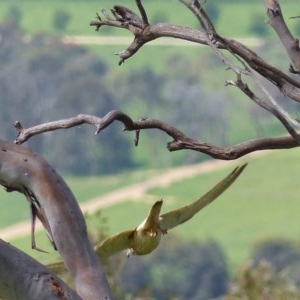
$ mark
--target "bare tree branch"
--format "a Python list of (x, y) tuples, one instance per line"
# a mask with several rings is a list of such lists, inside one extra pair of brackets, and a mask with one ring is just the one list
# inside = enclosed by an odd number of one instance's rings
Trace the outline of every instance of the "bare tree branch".
[(33, 136), (47, 131), (63, 129), (77, 126), (85, 123), (94, 125), (96, 129), (95, 135), (99, 133), (113, 122), (117, 120), (124, 124), (124, 130), (131, 131), (137, 131), (147, 129), (157, 129), (163, 131), (174, 139), (166, 145), (169, 151), (176, 151), (186, 149), (192, 150), (206, 154), (216, 159), (227, 160), (233, 160), (255, 151), (275, 149), (286, 149), (300, 146), (298, 142), (295, 138), (291, 136), (272, 138), (253, 139), (233, 146), (224, 148), (212, 145), (205, 142), (192, 139), (176, 128), (162, 121), (154, 119), (142, 119), (136, 122), (135, 122), (127, 115), (119, 111), (111, 111), (102, 118), (89, 115), (79, 115), (75, 117), (64, 120), (60, 120), (42, 124), (29, 128), (23, 128), (20, 124), (18, 127), (18, 135), (14, 143), (21, 144)]
[[(209, 33), (207, 31), (206, 37), (207, 43), (217, 55), (220, 59), (222, 63), (226, 64), (229, 68), (235, 72), (237, 76), (237, 81), (228, 80), (226, 85), (234, 85), (238, 87), (252, 100), (261, 107), (269, 112), (275, 116), (283, 125), (287, 130), (295, 139), (299, 141), (300, 139), (297, 133), (293, 128), (291, 124), (300, 127), (299, 121), (298, 123), (286, 113), (278, 104), (275, 100), (270, 94), (262, 85), (259, 81), (256, 74), (254, 74), (245, 61), (238, 56), (233, 52), (231, 52), (234, 57), (245, 67), (241, 68), (229, 61), (221, 51), (221, 50), (216, 47), (209, 37)], [(199, 2), (195, 0), (188, 4), (185, 0), (180, 0), (183, 4), (189, 8), (199, 21), (202, 28), (206, 31), (207, 26), (213, 34), (213, 35), (217, 35), (211, 21)], [(254, 92), (250, 90), (247, 84), (242, 81), (242, 74), (250, 76), (259, 88), (267, 97), (268, 101), (262, 100), (264, 99), (258, 97)], [(205, 23), (208, 24), (206, 27)]]
[[(190, 28), (178, 25), (173, 25), (165, 23), (150, 24), (146, 26), (143, 20), (142, 20), (130, 9), (120, 6), (115, 6), (112, 10), (115, 20), (111, 20), (111, 18), (102, 19), (98, 14), (96, 20), (91, 22), (90, 25), (96, 27), (97, 32), (102, 26), (110, 26), (127, 29), (134, 35), (134, 39), (131, 45), (125, 50), (116, 54), (120, 57), (119, 65), (125, 62), (125, 60), (132, 56), (145, 44), (160, 37), (170, 37), (182, 39), (201, 44), (207, 44), (205, 34), (205, 32)], [(216, 47), (223, 48), (222, 44), (216, 42)]]
[(236, 86), (241, 90), (252, 100), (261, 107), (273, 114), (283, 125), (293, 138), (298, 141), (298, 142), (300, 146), (300, 136), (293, 128), (283, 114), (279, 111), (273, 106), (267, 103), (257, 96), (249, 87), (249, 86), (242, 81), (241, 76), (238, 76), (238, 79), (235, 81), (228, 81), (227, 84)]
[[(263, 86), (258, 78), (257, 74), (252, 71), (249, 67), (244, 60), (242, 59), (229, 49), (234, 56), (238, 59), (244, 67), (244, 69), (239, 68), (233, 64), (221, 53), (220, 49), (216, 48), (209, 38), (207, 33), (207, 43), (213, 50), (218, 56), (221, 60), (225, 64), (236, 73), (238, 80), (233, 84), (238, 87), (252, 100), (261, 107), (268, 111), (276, 117), (284, 126), (291, 135), (299, 142), (299, 136), (297, 132), (293, 129), (292, 125), (293, 125), (299, 128), (300, 124), (297, 120), (294, 119), (285, 111), (281, 107), (264, 86)], [(179, 0), (183, 3), (192, 11), (199, 21), (202, 27), (205, 28), (204, 21), (208, 24), (208, 26), (213, 34), (218, 35), (215, 30), (208, 16), (198, 1), (194, 0), (189, 4), (184, 0)], [(254, 92), (250, 90), (248, 86), (242, 82), (242, 74), (249, 75), (253, 81), (258, 87), (265, 95), (268, 101), (266, 101), (258, 97)], [(273, 10), (277, 11), (278, 8), (272, 7)], [(277, 2), (273, 5), (279, 6)], [(203, 22), (202, 17), (204, 20)]]
[(194, 13), (198, 20), (201, 26), (201, 28), (207, 32), (214, 33), (212, 34), (216, 33), (215, 27), (214, 26), (209, 17), (198, 0), (194, 0), (189, 3), (187, 1), (183, 0), (178, 0), (182, 3), (187, 7)]
[[(204, 24), (199, 16), (203, 16), (207, 25), (203, 25), (204, 29), (208, 28), (213, 35), (211, 39), (214, 43), (215, 47), (221, 49), (226, 49), (238, 56), (248, 63), (251, 68), (274, 84), (281, 90), (283, 94), (296, 101), (300, 102), (300, 83), (278, 69), (265, 62), (265, 61), (254, 52), (244, 45), (235, 40), (223, 37), (216, 32), (208, 16), (200, 5), (198, 1), (192, 1), (190, 5), (183, 0), (179, 0), (191, 9), (194, 7), (200, 9), (200, 14), (196, 14), (197, 18)], [(121, 64), (127, 59), (134, 55), (142, 46), (151, 41), (160, 37), (170, 37), (182, 39), (201, 44), (207, 45), (207, 32), (204, 30), (198, 30), (182, 26), (161, 23), (155, 24), (150, 24), (146, 28), (142, 22), (135, 22), (133, 15), (132, 18), (132, 22), (125, 22), (117, 19), (113, 21), (109, 19), (104, 20), (97, 16), (97, 20), (90, 23), (91, 26), (95, 26), (97, 31), (102, 26), (112, 26), (129, 29), (134, 35), (134, 40), (130, 46), (125, 50), (118, 53), (117, 54), (120, 58), (119, 64)], [(130, 10), (123, 7), (124, 10)], [(133, 25), (137, 23), (139, 25)], [(272, 0), (269, 1), (271, 4)], [(292, 52), (295, 53), (294, 49)]]
[[(198, 1), (193, 1), (189, 4), (183, 0), (179, 0), (183, 3), (193, 12), (199, 21), (203, 30), (201, 32), (201, 41), (193, 41), (210, 45), (218, 54), (221, 58), (239, 77), (241, 73), (249, 74), (249, 68), (246, 72), (230, 63), (220, 52), (218, 48), (226, 48), (234, 55), (240, 57), (249, 64), (249, 66), (274, 83), (282, 92), (293, 100), (300, 101), (300, 87), (299, 83), (277, 69), (263, 61), (258, 55), (243, 45), (233, 40), (229, 40), (218, 35), (211, 21)], [(299, 127), (299, 123), (282, 110), (276, 101), (270, 97), (269, 93), (266, 93), (266, 95), (272, 105), (268, 105), (264, 100), (260, 99), (261, 106), (266, 109), (279, 119), (293, 137), (298, 139), (298, 135), (293, 128), (291, 124), (295, 126)], [(118, 54), (121, 58), (120, 63), (124, 62), (125, 59), (131, 56), (147, 42), (142, 31), (135, 37), (134, 41), (128, 49)], [(170, 28), (167, 23), (166, 29), (170, 31), (169, 36), (191, 40), (186, 32), (181, 36), (179, 36), (179, 32), (184, 31), (183, 28), (176, 28), (176, 34), (174, 28)], [(147, 26), (147, 36), (151, 40), (160, 36), (167, 36), (166, 32), (161, 31), (161, 28), (158, 28), (159, 34), (148, 34), (155, 25)], [(206, 32), (207, 28), (209, 28), (210, 32)], [(209, 37), (209, 33), (214, 35)], [(261, 90), (264, 92), (267, 90), (263, 89)], [(193, 31), (193, 36), (196, 36)], [(214, 44), (212, 41), (214, 38)], [(251, 75), (253, 78), (254, 74)]]
[(142, 17), (142, 19), (145, 25), (149, 25), (148, 18), (145, 10), (142, 4), (141, 0), (136, 0), (137, 7), (138, 7)]
[(280, 6), (277, 0), (265, 0), (265, 5), (267, 9), (267, 14), (269, 18), (269, 24), (273, 27), (292, 62), (290, 69), (290, 72), (300, 74), (300, 55), (299, 40), (294, 38), (285, 22)]

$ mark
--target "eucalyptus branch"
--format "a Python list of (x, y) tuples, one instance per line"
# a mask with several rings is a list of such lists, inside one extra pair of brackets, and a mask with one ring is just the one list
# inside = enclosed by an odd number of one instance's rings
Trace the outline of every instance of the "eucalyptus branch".
[(149, 25), (147, 14), (142, 4), (141, 0), (136, 0), (136, 3), (142, 17), (142, 19), (144, 23), (144, 24)]
[(243, 82), (241, 78), (241, 75), (238, 75), (238, 77), (236, 81), (227, 81), (227, 85), (232, 85), (236, 86), (242, 91), (252, 100), (261, 107), (266, 110), (272, 114), (279, 120), (294, 139), (298, 141), (298, 142), (300, 146), (300, 135), (294, 130), (289, 121), (282, 112), (278, 110), (276, 106), (273, 105), (273, 103), (268, 104), (267, 102), (260, 98), (250, 89), (248, 85)]
[[(95, 26), (97, 31), (102, 26), (113, 26), (127, 29), (131, 31), (134, 36), (133, 42), (129, 45), (127, 49), (118, 53), (120, 66), (127, 59), (133, 56), (136, 52), (140, 50), (143, 45), (155, 39), (162, 37), (170, 37), (182, 39), (204, 45), (209, 45), (213, 42), (215, 48), (220, 49), (226, 49), (235, 55), (241, 58), (248, 63), (250, 67), (278, 87), (282, 93), (291, 99), (300, 102), (300, 83), (273, 66), (269, 64), (246, 46), (233, 39), (224, 38), (216, 32), (208, 16), (200, 5), (198, 1), (193, 1), (190, 5), (184, 0), (179, 0), (191, 9), (200, 21), (204, 24), (203, 17), (207, 25), (203, 25), (203, 29), (207, 27), (211, 30), (212, 37), (208, 39), (206, 30), (198, 30), (187, 27), (163, 23), (145, 25), (142, 19), (136, 17), (137, 15), (127, 8), (122, 7), (122, 13), (123, 17), (119, 17), (117, 6), (112, 10), (115, 15), (115, 20), (107, 19), (103, 19), (97, 15), (97, 20), (91, 22), (90, 26)], [(268, 11), (277, 11), (272, 5)], [(272, 0), (266, 1), (270, 3), (275, 1)]]
[(294, 38), (288, 27), (285, 22), (282, 12), (281, 8), (277, 0), (265, 0), (265, 5), (267, 9), (267, 14), (269, 18), (269, 24), (272, 26), (290, 58), (292, 63), (289, 70), (293, 73), (300, 74), (300, 55), (299, 40)]
[[(107, 300), (112, 299), (111, 292), (107, 280), (95, 253), (89, 241), (86, 228), (85, 220), (77, 201), (75, 197), (63, 179), (42, 157), (23, 147), (1, 140), (0, 141), (0, 184), (4, 186), (8, 191), (18, 191), (28, 195), (35, 201), (43, 224), (50, 235), (53, 242), (72, 278), (77, 292), (79, 296), (86, 300), (92, 300), (96, 299)], [(24, 299), (33, 299), (30, 297), (24, 297)], [(1, 268), (5, 269), (2, 263)], [(46, 299), (44, 298), (33, 298), (36, 299)]]
[[(160, 37), (170, 37), (182, 39), (201, 44), (207, 45), (206, 32), (183, 26), (164, 23), (150, 24), (146, 23), (135, 13), (131, 10), (122, 6), (113, 6), (115, 7), (111, 10), (115, 19), (108, 18), (107, 13), (104, 14), (104, 18), (101, 18), (97, 13), (96, 20), (91, 22), (90, 25), (95, 27), (97, 32), (103, 26), (110, 26), (117, 27), (129, 30), (134, 35), (134, 39), (127, 49), (116, 54), (120, 57), (119, 64), (120, 65), (125, 62), (125, 60), (133, 56), (143, 45)], [(216, 47), (223, 48), (222, 44), (216, 42)], [(141, 7), (140, 9), (142, 14)]]
[[(181, 2), (194, 13), (198, 20), (203, 30), (207, 31), (206, 32), (210, 31), (210, 33), (214, 33), (216, 32), (215, 28), (208, 15), (201, 5), (198, 0), (194, 0), (189, 3), (185, 0), (178, 0)], [(203, 18), (204, 20), (201, 19)]]
[[(99, 134), (105, 128), (115, 121), (120, 121), (124, 126), (124, 131), (135, 131), (138, 133), (135, 138), (138, 138), (139, 131), (147, 129), (157, 129), (164, 132), (174, 139), (167, 144), (167, 149), (170, 151), (175, 151), (189, 149), (206, 154), (216, 159), (227, 160), (233, 160), (255, 151), (275, 149), (285, 149), (297, 147), (299, 146), (298, 140), (291, 136), (274, 138), (266, 138), (250, 140), (233, 146), (224, 148), (212, 145), (203, 141), (195, 140), (192, 138), (187, 136), (180, 130), (160, 120), (147, 118), (134, 122), (129, 116), (122, 112), (118, 111), (111, 111), (101, 118), (99, 117), (88, 115), (79, 115), (75, 117), (63, 120), (60, 120), (42, 124), (29, 128), (23, 128), (19, 122), (17, 127), (18, 135), (14, 143), (21, 144), (33, 136), (44, 132), (74, 127), (86, 123), (96, 126), (96, 130), (95, 134)], [(136, 145), (139, 141), (135, 141)]]
[(35, 260), (18, 249), (0, 239), (0, 299), (38, 299), (57, 300), (61, 299), (70, 300), (83, 300), (73, 291), (60, 279), (46, 267)]
[[(267, 90), (261, 83), (254, 72), (249, 67), (243, 58), (239, 57), (229, 48), (228, 49), (231, 54), (245, 67), (241, 68), (234, 64), (228, 59), (225, 56), (211, 41), (209, 37), (209, 33), (206, 32), (207, 43), (212, 49), (219, 59), (232, 70), (236, 73), (237, 77), (237, 81), (228, 80), (226, 85), (233, 85), (237, 86), (241, 90), (252, 100), (261, 107), (269, 112), (275, 116), (283, 125), (286, 129), (295, 139), (300, 140), (298, 133), (294, 130), (291, 124), (292, 124), (300, 128), (300, 124), (286, 113), (279, 105), (276, 101)], [(209, 17), (201, 5), (198, 0), (194, 0), (190, 3), (188, 3), (184, 0), (180, 0), (180, 2), (184, 3), (192, 12), (196, 17), (205, 31), (207, 27), (217, 36), (218, 36), (215, 30)], [(242, 82), (242, 74), (244, 74), (251, 77), (254, 82), (265, 95), (267, 99), (267, 101), (260, 98), (252, 91), (250, 90), (248, 86)], [(205, 26), (202, 18), (204, 18), (205, 22), (209, 26)]]

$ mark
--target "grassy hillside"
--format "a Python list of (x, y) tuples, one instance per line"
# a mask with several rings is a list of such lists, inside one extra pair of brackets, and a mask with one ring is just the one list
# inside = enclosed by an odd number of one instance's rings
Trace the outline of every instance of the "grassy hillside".
[[(100, 196), (123, 186), (140, 182), (153, 175), (156, 171), (148, 170), (150, 171), (136, 171), (128, 173), (123, 173), (118, 176), (87, 177), (74, 177), (66, 178), (66, 181), (70, 187), (79, 202), (83, 202)], [(0, 200), (2, 207), (9, 208), (0, 212), (0, 228), (4, 228), (17, 222), (20, 222), (28, 219), (30, 215), (29, 207), (24, 196), (16, 192), (8, 193), (0, 187)]]
[[(252, 158), (245, 158), (240, 162), (230, 162), (225, 170), (213, 171), (205, 175), (200, 175), (162, 189), (156, 189), (149, 191), (150, 198), (146, 201), (130, 201), (107, 208), (102, 211), (101, 216), (107, 220), (105, 224), (109, 229), (109, 234), (114, 234), (122, 230), (135, 227), (146, 215), (151, 205), (155, 200), (163, 198), (165, 202), (163, 208), (164, 212), (180, 207), (194, 200), (213, 186), (227, 174), (238, 164), (247, 161), (249, 165), (244, 173), (232, 187), (217, 200), (190, 221), (172, 230), (169, 234), (180, 235), (183, 239), (200, 241), (211, 238), (217, 240), (222, 246), (227, 256), (230, 267), (234, 268), (246, 260), (254, 243), (260, 240), (272, 237), (283, 237), (299, 242), (300, 225), (298, 221), (298, 216), (300, 208), (300, 201), (298, 195), (299, 186), (298, 179), (300, 168), (297, 164), (300, 155), (299, 149), (274, 152), (263, 156)], [(52, 255), (39, 253), (30, 249), (30, 241), (27, 237), (13, 242), (13, 243), (33, 255), (46, 261), (51, 260), (58, 255), (52, 252)], [(38, 234), (37, 240), (40, 247), (52, 251), (43, 234)], [(92, 217), (89, 222), (90, 226), (99, 226), (99, 221)]]
[[(63, 36), (70, 35), (109, 36), (131, 35), (128, 31), (110, 27), (103, 27), (99, 32), (95, 32), (93, 28), (89, 25), (91, 21), (95, 19), (96, 13), (102, 14), (101, 11), (104, 7), (108, 12), (115, 4), (122, 4), (137, 11), (133, 0), (113, 1), (108, 0), (94, 1), (57, 1), (11, 0), (9, 1), (0, 1), (0, 22), (17, 10), (20, 14), (20, 23), (27, 33), (49, 33)], [(217, 16), (215, 24), (218, 31), (226, 36), (240, 38), (258, 36), (252, 30), (252, 24), (257, 23), (264, 25), (266, 20), (265, 13), (265, 7), (261, 1), (240, 1), (224, 2), (220, 1), (214, 4), (209, 3), (205, 5), (212, 5), (215, 9)], [(147, 10), (150, 22), (168, 22), (197, 28), (199, 26), (195, 17), (179, 1), (175, 0), (162, 1), (157, 0), (153, 1), (145, 1), (144, 4)], [(135, 67), (135, 62), (140, 66), (145, 64), (149, 64), (149, 57), (154, 57), (158, 67), (162, 65), (160, 57), (164, 60), (166, 55), (170, 56), (174, 52), (174, 47), (159, 46), (155, 51), (149, 47), (142, 49), (144, 55), (138, 60), (135, 58), (131, 60), (130, 68)], [(113, 54), (123, 49), (122, 46), (98, 46), (89, 46), (107, 61), (117, 66), (117, 59)], [(297, 19), (292, 20), (287, 17), (293, 16), (298, 7), (294, 1), (286, 1), (282, 4), (282, 8), (286, 16), (286, 21), (291, 28), (295, 28), (298, 24)], [(58, 11), (65, 12), (70, 16), (67, 26), (64, 30), (59, 30), (55, 28), (53, 24), (54, 16)], [(276, 37), (271, 28), (267, 28), (267, 37)], [(187, 51), (199, 51), (198, 48), (194, 50)], [(186, 52), (181, 50), (182, 55)], [(153, 66), (153, 60), (150, 60)]]
[[(23, 1), (13, 0), (8, 1), (0, 1), (0, 19), (5, 18), (13, 6), (20, 9), (22, 25), (31, 33), (46, 32), (58, 33), (53, 26), (53, 16), (59, 10), (65, 11), (70, 15), (70, 20), (66, 30), (59, 33), (77, 35), (92, 35), (93, 31), (89, 25), (90, 21), (94, 19), (97, 11), (100, 15), (102, 7), (108, 10), (115, 4), (120, 4), (136, 10), (134, 2), (130, 0), (114, 1), (109, 0), (93, 1), (73, 1), (69, 0), (63, 1), (34, 1), (26, 0)], [(254, 18), (261, 16), (265, 13), (265, 7), (261, 1), (239, 1), (225, 2), (219, 1), (215, 6), (220, 15), (216, 24), (221, 33), (232, 36), (247, 36), (250, 34), (249, 29)], [(154, 0), (150, 1), (143, 1), (149, 15), (150, 22), (167, 22), (180, 24), (188, 26), (197, 26), (197, 22), (190, 12), (177, 0), (172, 0), (165, 1)], [(297, 3), (294, 1), (283, 1), (282, 6), (283, 10), (287, 17), (294, 15), (297, 10)], [(101, 31), (105, 34), (115, 34), (119, 35), (127, 31), (117, 30), (105, 30)], [(292, 20), (286, 20), (293, 26), (298, 23)]]
[[(298, 215), (300, 207), (300, 200), (298, 196), (299, 184), (297, 175), (300, 169), (297, 163), (300, 154), (299, 149), (277, 152), (256, 158), (246, 159), (242, 161), (248, 161), (249, 165), (242, 176), (228, 191), (191, 221), (173, 230), (170, 234), (180, 234), (184, 239), (203, 240), (210, 238), (215, 239), (223, 246), (229, 261), (230, 266), (236, 266), (247, 259), (253, 243), (266, 238), (279, 236), (299, 241), (300, 226)], [(166, 211), (183, 206), (201, 195), (216, 183), (232, 169), (230, 166), (227, 170), (220, 171), (205, 175), (198, 176), (192, 179), (183, 181), (164, 189), (158, 189), (151, 191), (151, 195), (155, 195), (157, 199), (162, 198), (166, 200), (162, 210)], [(103, 213), (109, 220), (108, 224), (113, 234), (127, 226), (117, 223), (124, 211), (131, 212), (131, 206), (126, 208), (126, 204), (106, 209)], [(145, 215), (151, 204), (142, 205), (139, 211), (143, 211), (140, 218), (128, 218), (128, 227), (133, 226), (140, 221)], [(136, 217), (137, 204), (134, 204), (134, 211), (132, 215)]]

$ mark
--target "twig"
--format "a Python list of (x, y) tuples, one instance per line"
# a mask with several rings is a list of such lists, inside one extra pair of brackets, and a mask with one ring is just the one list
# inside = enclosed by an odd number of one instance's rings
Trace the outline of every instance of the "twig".
[(141, 0), (136, 0), (136, 4), (141, 14), (142, 18), (143, 21), (145, 25), (149, 25), (148, 18), (145, 10), (142, 4)]
[[(293, 129), (292, 124), (300, 128), (300, 123), (295, 120), (286, 113), (279, 105), (271, 95), (264, 87), (260, 82), (256, 75), (249, 67), (244, 60), (246, 57), (240, 58), (229, 46), (228, 50), (245, 68), (239, 68), (223, 55), (223, 54), (211, 41), (208, 36), (208, 32), (206, 32), (207, 43), (212, 49), (224, 64), (225, 64), (232, 70), (236, 73), (238, 80), (234, 82), (235, 81), (227, 81), (227, 85), (229, 83), (238, 87), (252, 100), (257, 104), (275, 116), (284, 126), (287, 130), (296, 140), (300, 141), (300, 137), (297, 132)], [(202, 18), (202, 16), (215, 37), (222, 40), (228, 47), (231, 42), (224, 39), (219, 35), (218, 35), (213, 26), (210, 19), (198, 1), (196, 0), (192, 1), (189, 5), (185, 0), (180, 0), (180, 2), (184, 3), (193, 13), (199, 21), (203, 29), (207, 28), (206, 27)], [(248, 85), (244, 84), (241, 75), (244, 74), (250, 76), (255, 83), (259, 88), (265, 95), (269, 104), (264, 100), (258, 97), (254, 92), (249, 89)], [(257, 56), (254, 52), (250, 52), (251, 56)]]
[(300, 74), (300, 57), (299, 40), (294, 38), (288, 27), (285, 22), (278, 0), (265, 0), (265, 5), (267, 9), (267, 14), (269, 18), (269, 23), (273, 28), (277, 34), (279, 39), (284, 47), (292, 62), (289, 70), (293, 73)]
[[(300, 102), (300, 83), (283, 72), (267, 63), (254, 52), (242, 44), (235, 40), (223, 37), (216, 33), (208, 16), (200, 5), (198, 1), (192, 1), (192, 5), (187, 4), (186, 0), (179, 0), (193, 10), (198, 19), (202, 22), (204, 28), (208, 27), (211, 31), (212, 37), (208, 38), (206, 30), (198, 30), (182, 26), (161, 23), (155, 24), (149, 24), (146, 28), (142, 20), (139, 22), (134, 21), (134, 13), (129, 21), (125, 22), (117, 18), (114, 20), (109, 19), (103, 20), (98, 16), (96, 21), (91, 22), (91, 26), (95, 26), (97, 31), (102, 26), (112, 26), (130, 30), (134, 34), (134, 39), (127, 49), (116, 54), (120, 57), (119, 66), (141, 49), (143, 45), (155, 39), (162, 37), (172, 37), (186, 40), (200, 44), (207, 45), (213, 44), (216, 49), (226, 49), (235, 55), (241, 58), (248, 63), (250, 67), (278, 87), (282, 93), (291, 99)], [(207, 27), (202, 20), (201, 17), (203, 17), (207, 25)], [(273, 7), (273, 11), (276, 13), (276, 7)], [(268, 0), (269, 3), (273, 2), (275, 0)], [(201, 9), (199, 10), (199, 5)]]

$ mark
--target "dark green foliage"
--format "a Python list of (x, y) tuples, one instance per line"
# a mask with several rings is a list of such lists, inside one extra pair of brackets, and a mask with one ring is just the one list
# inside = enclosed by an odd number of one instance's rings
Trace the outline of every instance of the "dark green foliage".
[(226, 293), (227, 284), (229, 279), (223, 252), (215, 242), (211, 241), (200, 243), (193, 242), (191, 243), (185, 242), (173, 236), (172, 238), (165, 237), (160, 246), (152, 255), (143, 257), (130, 257), (124, 264), (123, 269), (120, 274), (121, 294), (128, 293), (133, 293), (136, 298), (139, 295), (150, 295), (155, 299), (180, 299), (203, 300), (215, 298)]
[(8, 10), (7, 15), (7, 19), (13, 20), (19, 23), (20, 23), (20, 22), (22, 18), (22, 11), (18, 8), (19, 7), (15, 5), (11, 5)]
[[(0, 32), (2, 39), (0, 53), (0, 61), (3, 61), (0, 75), (1, 105), (6, 108), (1, 110), (0, 115), (1, 119), (4, 123), (1, 129), (1, 137), (14, 139), (15, 133), (12, 125), (15, 120), (20, 120), (23, 125), (27, 127), (46, 122), (75, 116), (81, 113), (103, 116), (109, 111), (117, 108), (116, 101), (111, 92), (110, 87), (105, 84), (105, 77), (107, 70), (106, 64), (85, 48), (77, 46), (66, 46), (56, 37), (44, 35), (31, 37), (26, 40), (22, 30), (17, 26), (12, 26), (12, 21), (8, 21), (0, 25)], [(30, 146), (38, 152), (43, 154), (61, 171), (79, 174), (96, 174), (114, 172), (135, 166), (132, 158), (131, 151), (132, 147), (122, 134), (120, 126), (112, 126), (101, 135), (101, 139), (93, 135), (95, 129), (86, 125), (68, 131), (52, 133), (51, 136), (46, 134), (38, 136), (30, 141)]]
[(63, 9), (58, 9), (60, 10), (56, 10), (53, 17), (53, 24), (54, 28), (60, 31), (63, 30), (65, 30), (68, 25), (71, 18), (69, 12)]
[(214, 3), (210, 1), (207, 1), (204, 6), (204, 8), (206, 11), (208, 15), (215, 25), (216, 23), (217, 25), (217, 21), (219, 17), (220, 13), (218, 6)]
[(287, 240), (280, 238), (275, 238), (261, 241), (254, 246), (251, 262), (248, 263), (241, 266), (234, 280), (231, 284), (228, 294), (223, 300), (255, 299), (270, 299), (274, 300), (291, 299), (295, 300), (300, 299), (299, 282), (300, 251), (296, 245)]
[(252, 22), (250, 26), (250, 31), (254, 34), (252, 35), (263, 37), (269, 34), (269, 28), (267, 22), (264, 22), (265, 16), (261, 14), (256, 14), (258, 15), (253, 15), (252, 20)]
[(289, 241), (282, 239), (273, 239), (271, 240), (266, 240), (259, 243), (254, 246), (253, 255), (253, 261), (257, 264), (261, 261), (266, 261), (269, 263), (278, 271), (298, 263), (300, 263), (300, 253), (298, 249)]
[(266, 299), (279, 300), (289, 300), (291, 299), (296, 300), (300, 300), (300, 293), (290, 279), (286, 277), (284, 273), (276, 273), (270, 264), (262, 262), (255, 266), (251, 264), (246, 264), (240, 268), (236, 279), (231, 285), (230, 291), (226, 297), (222, 298), (224, 300), (240, 300), (247, 299), (251, 300), (261, 299), (268, 300)]
[(300, 285), (300, 251), (298, 246), (290, 241), (282, 238), (266, 240), (256, 244), (254, 247), (252, 256), (253, 258), (254, 264), (258, 264), (263, 261), (271, 265), (275, 272), (279, 272), (283, 271), (287, 274), (289, 279), (295, 284), (299, 287)]

